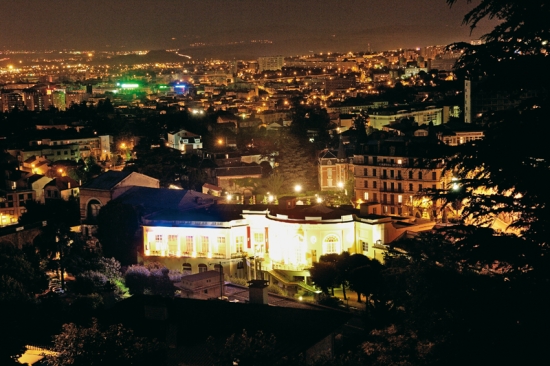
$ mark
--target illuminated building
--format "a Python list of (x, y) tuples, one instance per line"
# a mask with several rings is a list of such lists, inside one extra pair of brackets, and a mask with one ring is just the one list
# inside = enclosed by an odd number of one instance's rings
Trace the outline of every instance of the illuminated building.
[(61, 111), (65, 111), (66, 109), (66, 98), (65, 91), (63, 90), (56, 90), (52, 92), (51, 97), (52, 105), (56, 108)]
[(259, 57), (258, 60), (259, 69), (258, 71), (260, 72), (268, 70), (281, 70), (284, 64), (284, 57), (279, 55), (280, 56), (263, 57)]
[(26, 212), (26, 205), (35, 200), (36, 194), (34, 190), (27, 188), (20, 188), (7, 191), (0, 191), (0, 226), (4, 226), (17, 223), (22, 214)]
[(193, 210), (165, 210), (143, 217), (143, 255), (145, 260), (162, 262), (166, 267), (193, 273), (200, 273), (212, 268), (214, 264), (221, 262), (226, 275), (248, 278), (256, 278), (261, 275), (273, 277), (280, 282), (300, 281), (307, 287), (309, 269), (322, 255), (347, 251), (352, 254), (359, 253), (383, 261), (389, 243), (410, 232), (432, 229), (434, 223), (429, 221), (377, 215), (369, 213), (365, 210), (334, 208), (322, 206), (296, 206), (296, 197), (279, 198), (279, 205), (213, 205)]
[(342, 77), (338, 78), (334, 78), (326, 79), (325, 82), (325, 92), (328, 93), (342, 91), (355, 87), (355, 78), (351, 77), (349, 78), (345, 77)]
[(327, 149), (320, 152), (318, 156), (318, 172), (319, 186), (322, 191), (327, 190), (333, 190), (333, 191), (341, 189), (338, 184), (345, 184), (353, 175), (353, 158), (347, 158), (342, 142), (338, 151), (331, 151)]
[(473, 128), (468, 130), (460, 130), (448, 131), (443, 133), (439, 136), (440, 140), (444, 142), (446, 145), (455, 146), (464, 144), (469, 142), (483, 139), (485, 133), (481, 130)]
[(11, 111), (15, 109), (24, 110), (25, 102), (21, 93), (11, 92), (9, 93), (1, 93), (0, 96), (1, 98), (2, 112), (6, 112)]
[(44, 198), (47, 200), (54, 199), (58, 199), (69, 200), (70, 197), (78, 197), (80, 184), (73, 179), (67, 176), (60, 177), (55, 178), (44, 186)]
[(432, 106), (424, 106), (421, 107), (402, 109), (395, 107), (379, 109), (369, 111), (370, 122), (370, 126), (376, 129), (381, 129), (386, 125), (400, 120), (413, 118), (419, 125), (428, 124), (431, 122), (435, 125), (439, 125), (447, 121), (443, 121), (443, 108)]
[(139, 173), (126, 171), (109, 171), (102, 174), (80, 187), (80, 205), (81, 219), (85, 222), (95, 223), (95, 220), (99, 212), (100, 208), (132, 187), (144, 187), (159, 188), (159, 180), (147, 176)]
[(446, 189), (446, 180), (442, 173), (443, 169), (442, 163), (436, 167), (423, 165), (419, 155), (415, 156), (408, 154), (410, 146), (404, 141), (400, 144), (387, 144), (375, 142), (368, 154), (354, 155), (355, 195), (357, 202), (363, 202), (370, 206), (370, 212), (375, 214), (407, 216), (436, 220), (440, 214), (438, 204), (433, 202), (422, 195), (423, 189)]
[(192, 153), (203, 148), (203, 145), (201, 140), (201, 136), (184, 130), (179, 131), (167, 133), (167, 146), (174, 149), (179, 150), (183, 153)]

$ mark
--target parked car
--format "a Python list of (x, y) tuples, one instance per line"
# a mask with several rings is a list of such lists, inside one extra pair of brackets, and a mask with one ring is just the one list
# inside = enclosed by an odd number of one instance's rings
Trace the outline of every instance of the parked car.
[(54, 287), (50, 290), (54, 293), (59, 294), (63, 294), (65, 292), (62, 288), (58, 287)]

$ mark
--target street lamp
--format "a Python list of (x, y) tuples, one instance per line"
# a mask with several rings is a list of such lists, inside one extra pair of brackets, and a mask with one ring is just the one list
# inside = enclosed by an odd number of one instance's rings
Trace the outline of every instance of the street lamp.
[(294, 189), (296, 193), (300, 193), (302, 189), (302, 186), (300, 184), (296, 184), (298, 185), (295, 185)]

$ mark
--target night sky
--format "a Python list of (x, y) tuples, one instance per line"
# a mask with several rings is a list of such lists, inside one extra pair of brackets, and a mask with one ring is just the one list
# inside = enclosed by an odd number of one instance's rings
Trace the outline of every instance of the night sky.
[[(470, 36), (470, 27), (461, 25), (463, 16), (472, 6), (463, 1), (451, 8), (442, 0), (335, 0), (331, 1), (321, 0), (155, 0), (0, 0), (1, 25), (0, 49), (92, 49), (99, 50), (176, 49), (188, 49), (190, 53), (205, 48), (216, 49), (223, 52), (234, 47), (234, 52), (272, 54), (301, 54), (309, 52), (346, 51), (367, 51), (369, 42), (372, 50), (418, 47), (479, 38), (491, 28), (486, 24)], [(271, 40), (272, 44), (256, 44), (250, 40)], [(239, 45), (228, 45), (231, 41)]]

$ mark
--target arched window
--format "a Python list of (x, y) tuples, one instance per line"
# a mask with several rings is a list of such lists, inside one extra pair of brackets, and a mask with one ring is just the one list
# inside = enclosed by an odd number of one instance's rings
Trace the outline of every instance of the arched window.
[(339, 254), (341, 251), (341, 243), (339, 238), (335, 235), (331, 234), (331, 235), (326, 236), (323, 241), (323, 254), (327, 254), (334, 253)]
[(184, 275), (188, 275), (192, 274), (192, 265), (188, 263), (184, 263), (182, 266), (182, 271)]
[(206, 272), (207, 270), (207, 265), (205, 264), (199, 264), (198, 267), (199, 273)]
[(87, 219), (92, 220), (96, 219), (99, 213), (100, 207), (101, 209), (101, 204), (98, 200), (94, 199), (93, 199), (89, 201), (87, 209)]
[(219, 272), (223, 272), (223, 269), (221, 265), (219, 264), (215, 264), (214, 266), (214, 270)]

